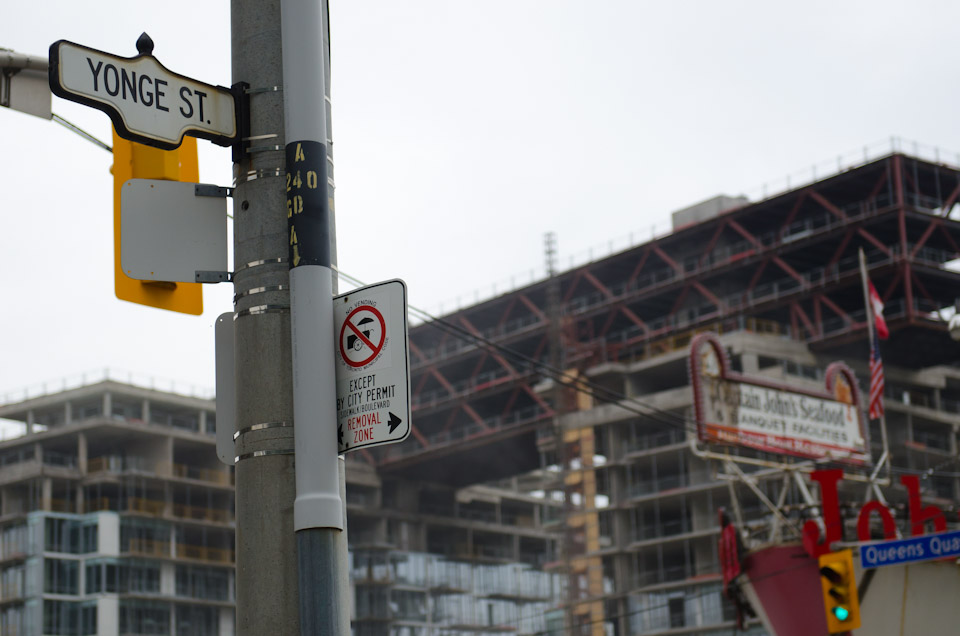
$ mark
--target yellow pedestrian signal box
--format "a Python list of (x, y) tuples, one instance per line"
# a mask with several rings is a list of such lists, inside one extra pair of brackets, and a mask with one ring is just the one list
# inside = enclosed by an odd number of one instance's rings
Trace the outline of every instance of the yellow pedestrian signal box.
[(185, 136), (180, 147), (171, 151), (166, 151), (120, 138), (114, 129), (113, 134), (114, 225), (115, 293), (119, 299), (176, 312), (197, 315), (202, 314), (202, 283), (144, 281), (128, 277), (123, 270), (121, 260), (121, 192), (123, 184), (131, 178), (160, 179), (195, 183), (199, 181), (196, 138)]
[(852, 553), (850, 549), (825, 554), (819, 557), (819, 570), (828, 630), (828, 633), (833, 634), (860, 628), (861, 622), (858, 593), (854, 573)]

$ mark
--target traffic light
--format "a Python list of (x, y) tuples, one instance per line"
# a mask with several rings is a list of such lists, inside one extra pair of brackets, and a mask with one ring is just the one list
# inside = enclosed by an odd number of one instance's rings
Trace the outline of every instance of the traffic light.
[(199, 182), (196, 138), (185, 136), (180, 147), (172, 151), (162, 150), (120, 138), (114, 129), (113, 134), (113, 149), (114, 161), (112, 171), (114, 182), (114, 223), (115, 293), (119, 299), (177, 312), (196, 315), (202, 314), (202, 283), (144, 281), (128, 277), (122, 269), (121, 256), (121, 190), (124, 183), (132, 178), (159, 179), (187, 182)]
[(860, 628), (861, 622), (858, 595), (854, 574), (852, 553), (850, 549), (825, 554), (819, 557), (819, 569), (828, 633), (833, 634)]

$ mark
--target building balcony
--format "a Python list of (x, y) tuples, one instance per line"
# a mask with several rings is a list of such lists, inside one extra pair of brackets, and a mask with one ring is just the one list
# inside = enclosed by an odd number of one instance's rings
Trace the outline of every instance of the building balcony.
[(176, 558), (184, 559), (188, 559), (213, 563), (232, 564), (235, 562), (235, 550), (185, 544), (177, 544), (176, 549)]
[(130, 539), (127, 546), (126, 550), (122, 550), (126, 555), (133, 556), (169, 559), (174, 558), (228, 565), (235, 563), (235, 550), (177, 543), (171, 548), (171, 541), (140, 539)]
[(172, 517), (178, 519), (216, 523), (228, 524), (235, 521), (233, 513), (230, 509), (205, 507), (174, 503), (169, 508), (169, 513), (165, 502), (160, 500), (141, 498), (127, 498), (125, 504), (114, 498), (102, 497), (87, 501), (87, 511), (112, 511), (122, 513), (136, 513), (158, 517)]
[(172, 464), (172, 474), (176, 477), (195, 480), (227, 486), (234, 486), (234, 476), (232, 472), (218, 469), (207, 469), (179, 464)]
[(95, 457), (88, 461), (87, 475), (95, 475), (104, 473), (115, 474), (134, 474), (187, 479), (229, 487), (234, 485), (233, 473), (225, 470), (199, 468), (182, 464), (159, 462), (153, 462), (144, 458), (112, 456)]

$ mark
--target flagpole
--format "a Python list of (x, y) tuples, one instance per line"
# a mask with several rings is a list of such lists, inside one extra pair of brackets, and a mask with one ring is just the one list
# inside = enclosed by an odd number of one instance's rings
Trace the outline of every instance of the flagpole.
[[(874, 332), (875, 328), (873, 311), (870, 299), (865, 255), (863, 249), (859, 247), (858, 251), (863, 295), (867, 319), (868, 335), (868, 344), (872, 351), (874, 340)], [(886, 466), (887, 481), (890, 481), (889, 448), (884, 409), (880, 416), (880, 427), (882, 443), (882, 454), (871, 477), (871, 481), (876, 478), (882, 468)], [(869, 390), (868, 392), (868, 405), (869, 403)]]

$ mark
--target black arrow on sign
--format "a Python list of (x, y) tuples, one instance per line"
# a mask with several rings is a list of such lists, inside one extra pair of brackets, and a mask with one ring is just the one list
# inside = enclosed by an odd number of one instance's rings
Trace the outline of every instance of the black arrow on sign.
[(388, 423), (389, 427), (388, 433), (392, 434), (397, 427), (402, 423), (402, 420), (397, 416), (391, 412), (389, 412), (389, 419)]
[(343, 444), (343, 426), (341, 423), (338, 427), (338, 444), (341, 445)]

